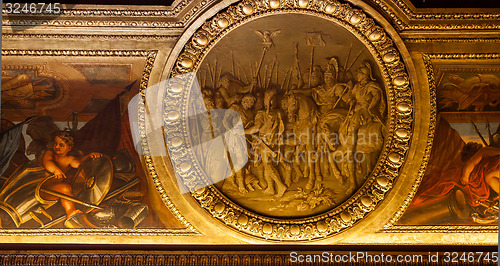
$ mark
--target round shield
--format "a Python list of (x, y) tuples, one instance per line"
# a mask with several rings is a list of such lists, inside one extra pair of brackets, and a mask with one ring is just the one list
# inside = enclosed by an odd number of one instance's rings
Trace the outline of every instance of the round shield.
[(103, 155), (102, 156), (94, 159), (88, 158), (82, 163), (72, 183), (72, 186), (74, 197), (82, 201), (96, 205), (102, 202), (111, 186), (113, 174), (113, 167), (110, 159), (107, 156)]

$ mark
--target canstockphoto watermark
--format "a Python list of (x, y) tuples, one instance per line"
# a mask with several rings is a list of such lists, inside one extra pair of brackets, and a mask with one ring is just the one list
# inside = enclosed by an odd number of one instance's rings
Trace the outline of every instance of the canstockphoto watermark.
[(289, 256), (289, 261), (292, 263), (362, 263), (360, 262), (369, 263), (421, 263), (430, 259), (425, 255), (419, 254), (407, 255), (403, 255), (401, 254), (397, 255), (380, 253), (360, 252), (351, 252), (344, 254), (337, 254), (329, 252), (324, 252), (320, 254), (300, 254), (297, 252), (291, 252)]
[(482, 263), (487, 264), (494, 263), (498, 263), (498, 252), (429, 252), (421, 254), (393, 254), (370, 252), (359, 252), (339, 253), (325, 252), (318, 254), (301, 254), (297, 252), (291, 252), (289, 255), (289, 261), (292, 263), (319, 263), (324, 264), (329, 263), (333, 264), (340, 263), (389, 263), (397, 265), (408, 263), (412, 264), (419, 263), (434, 263), (438, 264), (447, 263), (463, 263), (467, 264), (474, 263)]

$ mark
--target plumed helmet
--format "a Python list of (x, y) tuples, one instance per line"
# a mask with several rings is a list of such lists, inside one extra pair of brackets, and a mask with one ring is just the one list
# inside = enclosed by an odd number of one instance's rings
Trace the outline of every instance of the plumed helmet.
[(371, 81), (375, 80), (372, 75), (372, 71), (371, 66), (368, 62), (365, 61), (361, 67), (356, 70), (357, 73), (361, 73), (368, 77)]
[(338, 77), (339, 66), (338, 61), (336, 57), (331, 57), (329, 60), (327, 68), (325, 72), (325, 76), (327, 72), (329, 72), (333, 74), (335, 78), (339, 78)]

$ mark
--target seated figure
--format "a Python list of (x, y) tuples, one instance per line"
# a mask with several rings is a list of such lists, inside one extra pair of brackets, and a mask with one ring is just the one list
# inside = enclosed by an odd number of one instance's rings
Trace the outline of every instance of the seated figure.
[[(74, 145), (74, 139), (68, 131), (60, 131), (55, 134), (53, 148), (45, 150), (42, 156), (42, 165), (47, 171), (53, 174), (53, 178), (51, 178), (44, 183), (42, 188), (53, 191), (73, 197), (71, 185), (66, 182), (66, 174), (70, 168), (79, 168), (81, 163), (82, 162), (89, 157), (94, 159), (103, 156), (99, 153), (91, 153), (84, 157), (74, 156), (69, 154)], [(66, 213), (67, 220), (66, 221), (65, 226), (70, 228), (79, 227), (94, 227), (91, 223), (87, 221), (82, 211), (76, 208), (74, 202), (61, 198), (60, 201)], [(42, 197), (47, 200), (57, 200), (58, 197), (44, 193), (40, 193)]]

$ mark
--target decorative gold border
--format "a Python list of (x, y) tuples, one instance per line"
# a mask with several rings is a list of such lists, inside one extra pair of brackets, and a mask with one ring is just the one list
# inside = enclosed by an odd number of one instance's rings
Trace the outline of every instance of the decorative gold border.
[(500, 42), (500, 38), (498, 37), (481, 37), (483, 38), (474, 37), (470, 38), (466, 37), (455, 37), (451, 38), (445, 37), (447, 38), (403, 38), (404, 41), (408, 43), (430, 43), (443, 42), (448, 43), (452, 42), (467, 43), (476, 43), (487, 42), (498, 43)]
[[(436, 86), (437, 86), (435, 77), (436, 67), (431, 60), (448, 60), (473, 59), (477, 60), (494, 59), (500, 59), (500, 54), (470, 54), (466, 53), (460, 54), (452, 54), (440, 53), (438, 54), (421, 54), (425, 65), (431, 97), (431, 120), (429, 134), (429, 140), (426, 147), (425, 159), (423, 161), (419, 171), (417, 180), (411, 192), (405, 200), (405, 202), (386, 225), (378, 232), (389, 233), (476, 233), (498, 233), (498, 225), (488, 226), (470, 226), (458, 225), (454, 226), (450, 225), (436, 226), (420, 226), (398, 225), (395, 224), (402, 216), (412, 200), (416, 193), (419, 185), (423, 177), (429, 159), (431, 155), (432, 144), (433, 142), (437, 119)], [(470, 68), (458, 68), (448, 67), (439, 69), (454, 70), (467, 70)], [(475, 64), (475, 62), (468, 64)], [(450, 63), (444, 65), (450, 65)]]
[[(433, 265), (444, 265), (443, 258), (448, 257), (457, 250), (442, 248), (437, 251), (430, 252), (414, 251), (408, 248), (401, 248), (408, 251), (377, 251), (355, 250), (335, 251), (330, 248), (312, 251), (300, 249), (295, 251), (297, 255), (303, 255), (304, 263), (292, 261), (291, 251), (245, 251), (233, 250), (229, 247), (223, 251), (199, 251), (195, 250), (155, 251), (125, 251), (103, 250), (96, 252), (55, 251), (23, 251), (12, 254), (0, 254), (0, 265), (123, 265), (202, 265), (206, 266), (231, 265), (260, 265), (264, 266), (285, 265), (323, 265), (322, 254), (326, 252), (329, 259), (336, 256), (342, 260), (342, 256), (348, 256), (352, 254), (355, 258), (358, 252), (374, 256), (392, 257), (393, 261), (368, 259), (360, 259), (353, 262), (339, 262), (334, 265), (343, 265), (376, 266), (396, 265), (395, 259), (399, 256), (415, 259), (399, 264), (408, 266)], [(465, 264), (482, 266), (489, 265), (498, 265), (491, 258), (495, 247), (486, 247), (479, 249), (466, 249), (457, 254), (467, 254), (472, 253), (474, 260)], [(429, 255), (435, 255), (440, 258), (439, 262), (429, 261)], [(487, 253), (489, 259), (479, 259), (479, 255), (483, 258)], [(312, 256), (320, 256), (315, 263)], [(305, 256), (311, 257), (311, 262), (307, 261)], [(457, 258), (457, 262), (462, 262), (463, 260)], [(332, 259), (333, 266), (336, 259)]]
[[(0, 229), (0, 236), (16, 236), (20, 235), (35, 236), (77, 235), (99, 235), (110, 236), (114, 235), (121, 236), (119, 235), (154, 236), (200, 236), (198, 232), (182, 215), (172, 203), (167, 195), (163, 193), (161, 198), (165, 204), (172, 213), (181, 223), (187, 229), (49, 229)], [(149, 79), (158, 51), (154, 50), (31, 50), (9, 49), (2, 49), (2, 56), (64, 56), (107, 57), (145, 57), (146, 59), (140, 86), (141, 94), (148, 87)], [(156, 181), (157, 188), (161, 188), (161, 184)]]
[(177, 39), (179, 35), (108, 35), (102, 34), (104, 35), (96, 34), (41, 34), (7, 33), (3, 33), (1, 38), (10, 39), (26, 38), (41, 39), (53, 38), (58, 39), (95, 39), (114, 40), (118, 39), (118, 40), (122, 39), (139, 40), (160, 40)]
[[(381, 0), (372, 0), (376, 5), (389, 15), (393, 22), (392, 24), (400, 31), (411, 30), (459, 30), (468, 29), (483, 30), (500, 29), (500, 24), (497, 23), (500, 18), (500, 13), (496, 12), (488, 13), (483, 11), (475, 13), (471, 12), (441, 12), (448, 9), (438, 8), (432, 8), (430, 12), (422, 11), (427, 9), (417, 9), (407, 0), (395, 0), (391, 1)], [(407, 17), (403, 18), (398, 14), (402, 13)], [(478, 23), (478, 21), (485, 22), (491, 22), (490, 24), (482, 23)], [(393, 10), (397, 8), (400, 12)], [(465, 21), (469, 22), (469, 24), (463, 22)], [(394, 4), (394, 8), (390, 6)], [(435, 23), (427, 23), (430, 21)]]
[[(172, 6), (167, 7), (165, 10), (159, 10), (158, 8), (142, 10), (119, 9), (105, 8), (100, 9), (94, 8), (89, 8), (61, 9), (61, 16), (76, 16), (99, 17), (121, 17), (125, 16), (144, 17), (154, 16), (163, 17), (175, 17), (179, 15), (192, 1), (188, 0), (184, 0), (180, 1), (174, 1)], [(36, 16), (43, 17), (53, 17), (53, 15), (49, 13), (40, 13)], [(29, 17), (33, 15), (22, 13), (15, 16), (24, 16)], [(8, 15), (6, 10), (2, 8), (2, 15)], [(210, 1), (204, 1), (203, 5)]]
[[(27, 26), (31, 27), (38, 26), (71, 27), (111, 27), (156, 28), (181, 28), (187, 25), (190, 21), (198, 12), (211, 4), (215, 0), (202, 0), (188, 11), (177, 21), (159, 21), (158, 18), (167, 19), (171, 20), (177, 18), (189, 5), (192, 1), (184, 0), (179, 2), (168, 10), (160, 10), (156, 9), (144, 10), (110, 9), (78, 9), (62, 10), (61, 16), (57, 19), (53, 19), (53, 15), (47, 14), (36, 14), (40, 18), (32, 19), (33, 15), (17, 14), (13, 20), (7, 19), (6, 9), (2, 9), (3, 18), (2, 25), (12, 27), (21, 26), (19, 27)], [(62, 16), (73, 18), (96, 18), (107, 19), (112, 18), (112, 20), (96, 20), (82, 19), (78, 20), (70, 19), (61, 19)], [(116, 20), (122, 17), (133, 18), (138, 18), (141, 20)]]
[(34, 70), (40, 72), (45, 72), (46, 70), (46, 65), (44, 64), (26, 65), (28, 64), (17, 64), (15, 65), (2, 65), (2, 70)]
[(498, 53), (444, 53), (430, 54), (431, 53), (427, 54), (431, 60), (442, 59), (448, 59), (446, 60), (455, 59), (500, 59), (500, 54)]
[[(165, 97), (164, 116), (166, 141), (176, 172), (182, 180), (189, 180), (186, 186), (192, 191), (192, 195), (205, 210), (216, 219), (230, 228), (261, 239), (304, 241), (323, 238), (337, 234), (350, 228), (373, 210), (391, 189), (405, 161), (412, 137), (413, 123), (413, 95), (408, 74), (400, 55), (388, 33), (363, 11), (354, 8), (349, 4), (331, 0), (318, 1), (290, 0), (246, 0), (232, 5), (207, 20), (192, 36), (178, 57), (170, 74)], [(285, 13), (306, 14), (323, 18), (338, 24), (356, 36), (371, 52), (381, 70), (387, 93), (389, 116), (389, 133), (379, 162), (363, 187), (358, 190), (350, 199), (334, 209), (323, 214), (307, 218), (286, 220), (262, 216), (244, 209), (230, 201), (213, 186), (205, 187), (207, 183), (193, 155), (186, 152), (186, 145), (190, 142), (187, 133), (178, 131), (187, 129), (182, 117), (186, 115), (186, 104), (195, 72), (211, 48), (229, 32), (244, 23), (272, 14), (287, 14)], [(172, 110), (176, 110), (179, 115), (172, 116)], [(182, 145), (178, 143), (179, 138), (183, 140)], [(155, 167), (151, 162), (147, 168)], [(174, 138), (177, 145), (171, 145)]]
[[(419, 20), (431, 20), (429, 19), (446, 21), (449, 20), (490, 20), (494, 21), (500, 19), (500, 13), (494, 12), (488, 13), (489, 9), (481, 9), (481, 12), (459, 12), (455, 13), (451, 12), (446, 13), (444, 12), (429, 12), (427, 8), (422, 8), (417, 10), (409, 0), (396, 0), (392, 2), (394, 3), (406, 14), (412, 19)], [(445, 8), (438, 8), (440, 9), (433, 8), (432, 11), (441, 10), (448, 10)]]
[(48, 27), (46, 26), (61, 27), (81, 27), (85, 28), (100, 27), (119, 27), (142, 28), (183, 28), (186, 20), (185, 18), (178, 22), (172, 21), (167, 22), (163, 21), (151, 20), (126, 20), (122, 21), (108, 20), (85, 20), (81, 19), (79, 20), (69, 19), (47, 20), (37, 20), (33, 19), (13, 20), (4, 19), (2, 22), (4, 27), (30, 27), (41, 26)]
[[(147, 50), (61, 50), (57, 49), (47, 50), (33, 50), (11, 49), (2, 49), (2, 56), (89, 56), (104, 57), (108, 56), (127, 57), (151, 57), (152, 53), (156, 56), (157, 51)], [(147, 68), (146, 65), (144, 72)]]
[[(14, 20), (3, 19), (3, 26), (22, 26), (81, 27), (114, 27), (151, 28), (183, 28), (190, 24), (192, 18), (196, 16), (201, 11), (219, 1), (213, 0), (202, 0), (179, 19), (175, 21), (159, 21), (159, 19), (175, 19), (185, 11), (190, 5), (190, 0), (183, 0), (164, 10), (153, 9), (139, 10), (82, 8), (76, 9), (62, 10), (61, 16), (69, 19), (58, 18), (54, 20), (50, 19), (51, 15), (47, 14), (37, 14), (38, 18), (30, 19), (30, 15), (23, 14), (17, 15)], [(409, 0), (368, 0), (373, 4), (385, 12), (399, 31), (414, 30), (461, 30), (465, 29), (474, 30), (485, 30), (500, 29), (498, 22), (500, 16), (500, 12), (488, 12), (484, 10), (473, 12), (464, 12), (454, 9), (449, 12), (443, 8), (415, 8)], [(122, 17), (135, 18), (140, 20), (115, 20)], [(74, 20), (74, 18), (90, 18), (88, 19)], [(6, 11), (2, 10), (4, 17), (6, 17)], [(108, 18), (114, 18), (110, 21), (104, 20)], [(427, 23), (430, 21), (435, 23)]]

